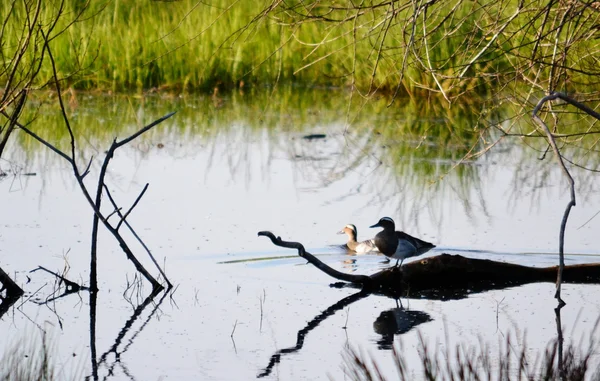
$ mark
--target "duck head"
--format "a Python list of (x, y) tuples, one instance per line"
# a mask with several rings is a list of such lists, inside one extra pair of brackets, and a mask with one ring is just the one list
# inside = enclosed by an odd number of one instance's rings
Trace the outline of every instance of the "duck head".
[(348, 224), (340, 231), (336, 234), (346, 234), (351, 238), (352, 238), (356, 239), (357, 235), (357, 230), (354, 224)]
[(369, 227), (371, 228), (380, 227), (384, 228), (384, 230), (395, 230), (395, 224), (393, 220), (389, 217), (383, 217), (375, 224)]

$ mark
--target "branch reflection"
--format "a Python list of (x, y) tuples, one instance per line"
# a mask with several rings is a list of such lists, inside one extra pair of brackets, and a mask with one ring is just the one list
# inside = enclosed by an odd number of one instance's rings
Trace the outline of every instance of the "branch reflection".
[[(428, 313), (417, 311), (412, 311), (406, 310), (397, 304), (397, 308), (385, 311), (383, 311), (373, 324), (375, 332), (383, 336), (378, 342), (380, 349), (390, 349), (393, 341), (394, 335), (405, 333), (417, 325), (433, 320)], [(292, 347), (281, 349), (271, 356), (269, 363), (257, 377), (262, 378), (271, 374), (275, 365), (279, 363), (284, 355), (290, 354), (300, 351), (303, 347), (306, 336), (323, 321), (351, 304), (369, 296), (373, 293), (363, 290), (362, 289), (361, 291), (346, 297), (335, 303), (314, 318), (303, 328), (298, 331), (296, 344)]]

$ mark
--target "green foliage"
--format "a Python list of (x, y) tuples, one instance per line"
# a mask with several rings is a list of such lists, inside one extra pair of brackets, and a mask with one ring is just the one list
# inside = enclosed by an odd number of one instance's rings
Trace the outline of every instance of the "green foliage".
[[(184, 91), (204, 89), (240, 87), (250, 83), (271, 84), (281, 82), (328, 86), (353, 86), (364, 92), (380, 91), (412, 95), (433, 92), (452, 98), (468, 93), (489, 93), (512, 83), (534, 85), (542, 89), (576, 90), (584, 86), (594, 86), (598, 84), (597, 53), (599, 47), (596, 24), (600, 15), (579, 2), (564, 7), (552, 2), (502, 0), (485, 4), (460, 0), (445, 0), (423, 3), (399, 1), (381, 3), (364, 1), (360, 7), (348, 2), (280, 2), (242, 0), (231, 2), (218, 0), (208, 3), (191, 0), (130, 2), (119, 0), (86, 3), (76, 0), (52, 1), (43, 2), (41, 21), (50, 28), (53, 19), (58, 18), (57, 26), (50, 31), (51, 46), (60, 74), (75, 89), (142, 90), (165, 88)], [(18, 37), (27, 21), (25, 2), (15, 1), (0, 10), (0, 18), (8, 20), (2, 38), (2, 55), (8, 56), (18, 48)], [(41, 86), (51, 78), (51, 66), (45, 61), (37, 85)]]

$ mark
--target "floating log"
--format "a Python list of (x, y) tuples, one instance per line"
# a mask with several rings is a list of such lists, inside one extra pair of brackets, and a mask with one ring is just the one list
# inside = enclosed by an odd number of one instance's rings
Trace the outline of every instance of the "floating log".
[[(322, 271), (335, 278), (371, 290), (397, 296), (414, 297), (423, 297), (437, 299), (459, 299), (474, 293), (538, 282), (555, 282), (558, 270), (558, 266), (540, 268), (484, 259), (469, 258), (458, 255), (443, 254), (408, 263), (399, 268), (393, 266), (369, 276), (343, 273), (333, 269), (305, 250), (303, 245), (297, 242), (284, 241), (267, 231), (261, 231), (257, 235), (269, 237), (276, 246), (297, 249), (299, 255), (307, 260)], [(596, 284), (600, 283), (600, 264), (581, 264), (565, 266), (563, 274), (563, 283), (579, 283)]]

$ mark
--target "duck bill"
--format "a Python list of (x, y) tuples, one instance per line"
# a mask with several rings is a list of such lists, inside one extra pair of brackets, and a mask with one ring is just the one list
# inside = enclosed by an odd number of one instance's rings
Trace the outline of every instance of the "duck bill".
[(345, 231), (342, 230), (342, 231), (337, 232), (336, 234), (346, 234)]
[(378, 224), (380, 223), (377, 223), (371, 226), (368, 227), (370, 228), (374, 228), (382, 226)]

